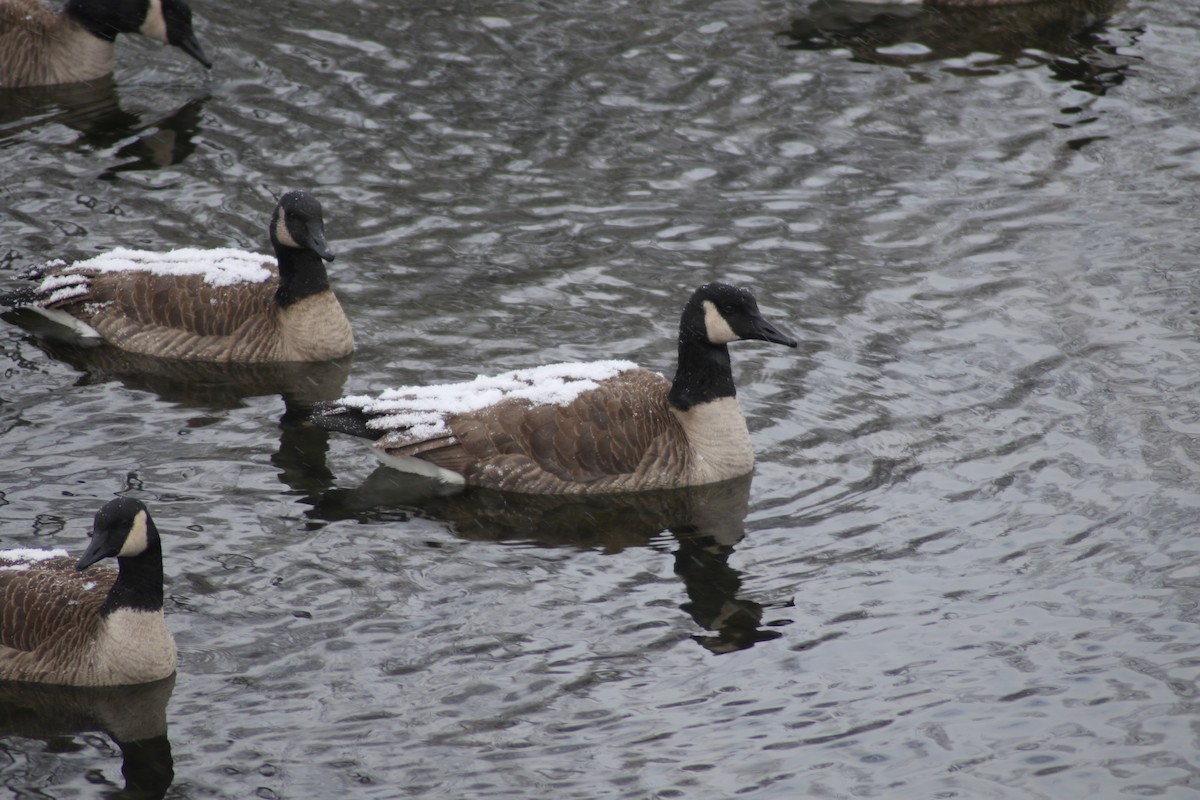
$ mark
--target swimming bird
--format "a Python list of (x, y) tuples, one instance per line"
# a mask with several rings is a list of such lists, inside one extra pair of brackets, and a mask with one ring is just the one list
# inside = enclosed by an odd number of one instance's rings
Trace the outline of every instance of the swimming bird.
[(193, 31), (191, 9), (184, 0), (68, 0), (61, 11), (55, 12), (42, 0), (0, 0), (0, 88), (48, 85), (94, 80), (113, 72), (114, 39), (121, 33), (140, 33), (150, 38), (178, 47), (209, 69), (213, 65), (204, 53)]
[[(106, 686), (140, 684), (165, 678), (175, 671), (177, 653), (163, 614), (163, 576), (161, 540), (145, 504), (126, 497), (107, 502), (95, 515), (91, 542), (81, 559), (74, 561), (62, 550), (0, 550), (0, 679), (77, 686)], [(102, 559), (116, 556), (119, 568), (85, 570)]]
[(714, 282), (697, 288), (687, 303), (680, 320), (677, 369), (673, 381), (626, 361), (550, 365), (457, 384), (391, 389), (376, 397), (354, 396), (314, 406), (313, 420), (322, 427), (376, 440), (373, 447), (386, 465), (449, 482), (516, 492), (554, 494), (602, 494), (686, 487), (722, 481), (752, 472), (754, 452), (736, 396), (727, 344), (739, 340), (760, 340), (795, 347), (797, 342), (763, 318), (751, 291)]
[(353, 337), (348, 320), (330, 286), (324, 262), (335, 258), (326, 242), (321, 206), (313, 196), (296, 190), (280, 197), (268, 229), (278, 265), (271, 265), (263, 256), (232, 249), (181, 249), (166, 253), (119, 249), (66, 267), (58, 261), (33, 276), (39, 283), (0, 297), (0, 305), (30, 309), (88, 338), (100, 338), (123, 350), (148, 356), (199, 361), (248, 363), (322, 361), (342, 357), (353, 351)]

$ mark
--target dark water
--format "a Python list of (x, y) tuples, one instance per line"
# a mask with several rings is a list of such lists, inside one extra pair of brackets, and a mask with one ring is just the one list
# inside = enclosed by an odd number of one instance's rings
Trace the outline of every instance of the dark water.
[[(199, 36), (217, 65), (209, 79), (186, 57), (131, 40), (120, 44), (115, 85), (84, 92), (0, 94), (0, 290), (31, 264), (125, 247), (234, 246), (264, 251), (273, 197), (290, 188), (309, 188), (324, 201), (335, 283), (360, 342), (352, 362), (304, 371), (183, 370), (55, 343), (0, 324), (0, 544), (80, 548), (90, 515), (115, 492), (146, 499), (167, 536), (168, 612), (182, 661), (166, 710), (167, 735), (116, 733), (94, 702), (66, 720), (43, 699), (0, 698), (13, 735), (0, 738), (0, 780), (14, 797), (92, 797), (102, 790), (133, 796), (193, 797), (920, 798), (1194, 797), (1200, 790), (1200, 491), (1200, 231), (1200, 12), (1190, 3), (1061, 2), (983, 13), (777, 2), (546, 3), (194, 2)], [(445, 498), (377, 466), (361, 444), (306, 427), (303, 408), (314, 398), (570, 359), (629, 358), (670, 374), (677, 313), (691, 287), (715, 278), (752, 286), (770, 317), (799, 335), (800, 350), (737, 345), (734, 366), (759, 462), (752, 482), (615, 503), (559, 504), (485, 494)], [(161, 709), (163, 691), (128, 706)]]

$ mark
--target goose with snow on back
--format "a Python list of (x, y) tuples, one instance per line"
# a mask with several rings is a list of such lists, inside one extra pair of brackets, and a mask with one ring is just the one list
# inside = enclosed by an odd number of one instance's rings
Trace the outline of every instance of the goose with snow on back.
[(0, 304), (36, 312), (88, 338), (100, 338), (121, 349), (143, 355), (195, 361), (250, 363), (324, 361), (348, 355), (354, 348), (350, 325), (330, 285), (324, 263), (335, 257), (326, 243), (321, 205), (312, 195), (297, 191), (282, 195), (270, 221), (269, 234), (277, 260), (273, 266), (260, 255), (233, 249), (181, 249), (165, 253), (119, 249), (69, 266), (54, 265), (32, 277), (38, 283), (0, 297)]
[(323, 427), (375, 440), (374, 449), (386, 465), (446, 481), (516, 492), (554, 494), (600, 494), (678, 488), (718, 482), (747, 474), (753, 469), (753, 453), (747, 426), (736, 399), (728, 343), (740, 340), (760, 340), (795, 347), (797, 342), (763, 318), (751, 291), (715, 282), (698, 288), (685, 306), (680, 320), (677, 369), (673, 381), (626, 361), (550, 365), (457, 384), (391, 389), (375, 397), (357, 396), (315, 406), (312, 419)]
[[(109, 501), (95, 516), (91, 542), (78, 562), (68, 557), (65, 550), (0, 550), (0, 679), (77, 686), (133, 685), (159, 680), (175, 672), (176, 648), (163, 616), (163, 568), (160, 536), (145, 504), (125, 497)], [(86, 569), (102, 559), (117, 557), (118, 569)]]

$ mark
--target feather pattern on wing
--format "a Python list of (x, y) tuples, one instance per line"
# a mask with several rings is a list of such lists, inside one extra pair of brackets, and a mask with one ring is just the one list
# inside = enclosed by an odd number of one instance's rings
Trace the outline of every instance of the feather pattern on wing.
[(413, 456), (463, 475), (468, 483), (497, 489), (544, 493), (593, 493), (622, 491), (635, 482), (639, 489), (673, 486), (687, 459), (681, 425), (670, 410), (666, 398), (671, 383), (659, 374), (636, 368), (600, 382), (599, 387), (585, 391), (566, 405), (532, 403), (525, 399), (507, 399), (483, 410), (445, 415), (446, 432), (432, 437), (406, 438), (405, 430), (392, 431), (375, 445), (391, 457)]
[(201, 275), (157, 275), (143, 271), (107, 272), (72, 271), (87, 276), (85, 293), (56, 302), (47, 302), (46, 307), (65, 311), (95, 327), (106, 338), (119, 345), (141, 332), (172, 328), (195, 338), (232, 336), (242, 332), (246, 325), (269, 313), (279, 281), (273, 264), (263, 263), (274, 274), (264, 282), (213, 286)]
[(57, 557), (52, 559), (0, 569), (0, 678), (10, 680), (46, 680), (42, 670), (45, 663), (70, 663), (69, 654), (86, 649), (97, 637), (102, 620), (100, 610), (117, 576), (116, 570), (96, 568), (81, 573), (76, 570), (74, 558)]
[(17, 87), (64, 83), (95, 79), (112, 71), (114, 44), (89, 33), (77, 22), (64, 13), (54, 11), (42, 0), (6, 0), (0, 3), (0, 87)]

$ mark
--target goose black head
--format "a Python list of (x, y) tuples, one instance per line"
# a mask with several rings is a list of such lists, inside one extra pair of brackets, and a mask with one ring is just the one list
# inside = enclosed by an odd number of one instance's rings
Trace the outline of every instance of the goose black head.
[(731, 398), (736, 395), (727, 343), (742, 340), (759, 340), (796, 347), (796, 340), (775, 327), (762, 316), (752, 293), (748, 290), (719, 283), (710, 283), (697, 288), (686, 305), (680, 321), (678, 365), (668, 398), (672, 406), (683, 411), (722, 398)]
[(135, 557), (147, 551), (157, 534), (146, 506), (139, 501), (129, 498), (117, 498), (105, 504), (95, 515), (90, 543), (85, 553), (76, 564), (76, 569), (81, 571), (101, 560), (112, 557)]
[(722, 345), (741, 340), (759, 340), (796, 347), (797, 341), (777, 328), (761, 315), (755, 297), (749, 290), (720, 283), (710, 283), (699, 287), (693, 295), (685, 312), (684, 325), (690, 326), (693, 334), (698, 334), (712, 345)]
[[(211, 68), (212, 64), (203, 51), (194, 33), (192, 22), (192, 10), (183, 0), (161, 0), (161, 12), (165, 25), (166, 43), (178, 47), (207, 68)], [(152, 8), (155, 0), (151, 0)]]
[(281, 197), (272, 218), (270, 228), (271, 240), (278, 254), (281, 247), (310, 250), (326, 261), (332, 261), (335, 256), (327, 244), (323, 224), (322, 207), (315, 197), (303, 191), (291, 191)]

